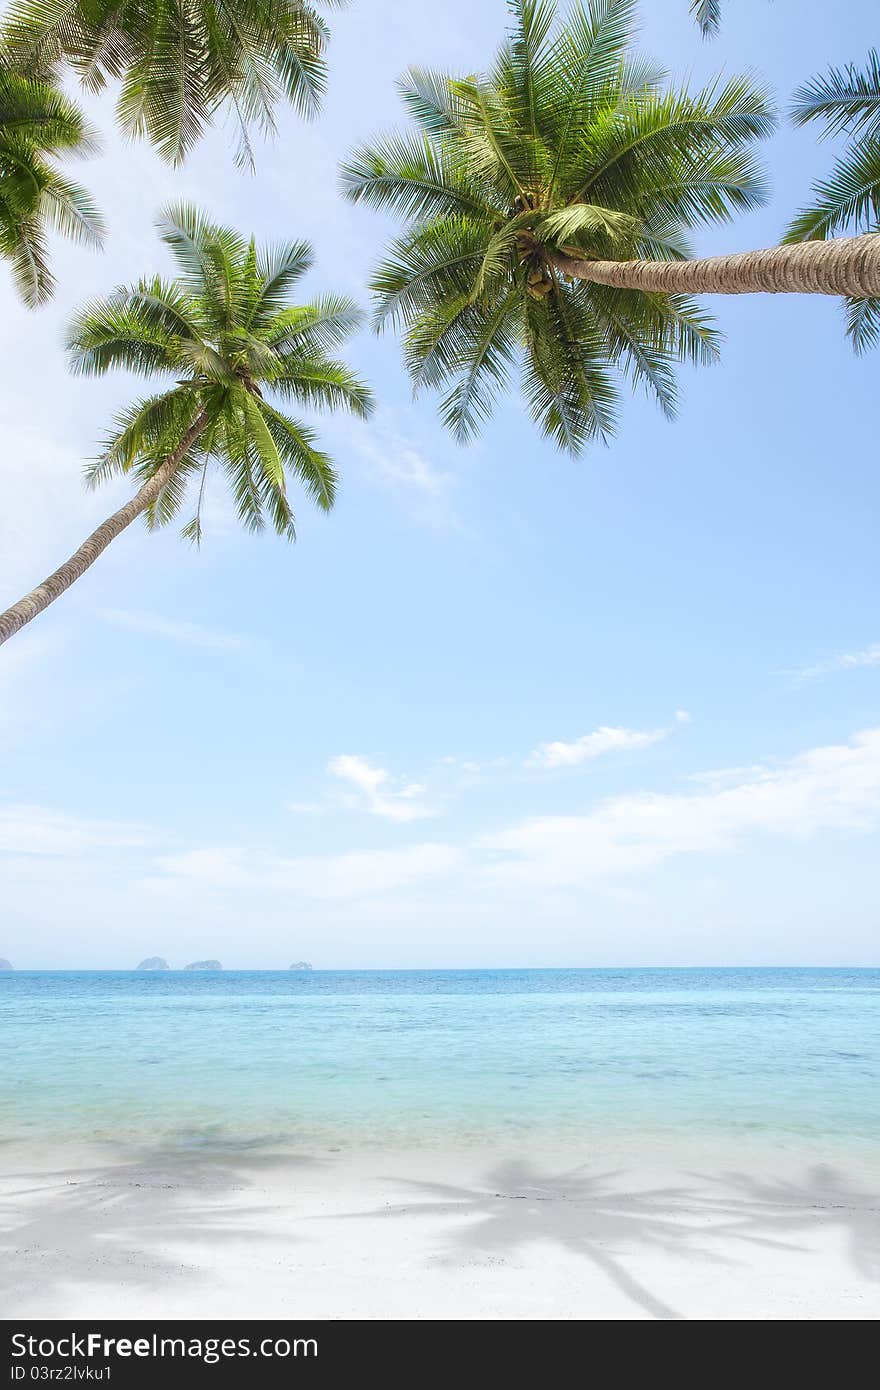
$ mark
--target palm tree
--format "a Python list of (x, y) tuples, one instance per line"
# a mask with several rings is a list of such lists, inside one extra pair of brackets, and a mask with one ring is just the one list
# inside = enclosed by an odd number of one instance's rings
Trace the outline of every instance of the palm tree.
[(11, 70), (4, 56), (0, 57), (0, 252), (10, 263), (15, 282), (22, 299), (32, 308), (50, 297), (54, 283), (48, 264), (46, 234), (50, 227), (78, 241), (99, 244), (103, 233), (102, 222), (87, 192), (59, 174), (54, 161), (59, 154), (86, 154), (94, 149), (96, 140), (76, 106), (51, 86)]
[(176, 206), (165, 211), (158, 226), (181, 271), (176, 280), (146, 279), (87, 306), (73, 321), (67, 338), (73, 370), (80, 375), (102, 375), (114, 367), (146, 376), (163, 375), (173, 380), (168, 389), (136, 403), (118, 418), (99, 458), (87, 470), (92, 485), (114, 474), (131, 474), (140, 485), (132, 498), (98, 527), (67, 561), (34, 590), (0, 616), (1, 644), (66, 591), (130, 523), (143, 513), (151, 529), (175, 518), (191, 490), (195, 492), (194, 510), (182, 534), (200, 542), (205, 481), (211, 467), (218, 466), (231, 487), (240, 520), (250, 530), (260, 530), (268, 521), (279, 535), (295, 539), (294, 517), (287, 494), (286, 476), (294, 476), (318, 506), (328, 511), (334, 501), (336, 477), (330, 458), (316, 447), (313, 429), (274, 406), (270, 396), (311, 408), (348, 410), (364, 417), (372, 407), (370, 393), (343, 363), (327, 355), (359, 325), (359, 310), (347, 299), (330, 295), (303, 306), (289, 306), (288, 291), (311, 263), (310, 246), (301, 241), (263, 250), (224, 227), (215, 226), (190, 206)]
[[(850, 146), (837, 162), (829, 179), (814, 184), (815, 203), (799, 212), (786, 233), (787, 243), (822, 241), (840, 230), (880, 233), (880, 53), (872, 49), (863, 70), (849, 64), (844, 70), (833, 68), (803, 85), (794, 95), (791, 115), (799, 126), (817, 120), (825, 123), (825, 136), (845, 133), (851, 137)], [(880, 341), (880, 296), (848, 299), (846, 306), (847, 331), (858, 353)]]
[(880, 290), (880, 238), (862, 238), (690, 261), (685, 229), (722, 220), (762, 202), (766, 191), (750, 147), (774, 127), (766, 94), (743, 77), (716, 82), (699, 94), (664, 89), (659, 75), (631, 55), (634, 0), (592, 0), (574, 5), (565, 23), (555, 28), (555, 0), (511, 0), (515, 25), (488, 76), (459, 79), (414, 69), (400, 85), (419, 133), (391, 135), (359, 150), (342, 169), (346, 196), (404, 217), (407, 226), (373, 276), (378, 322), (404, 325), (407, 362), (416, 386), (451, 386), (440, 410), (461, 439), (473, 433), (518, 362), (531, 413), (547, 433), (572, 452), (612, 428), (617, 366), (653, 391), (668, 410), (674, 405), (673, 361), (711, 359), (716, 346), (705, 318), (684, 295), (787, 291), (862, 294)]
[[(273, 132), (276, 104), (285, 96), (303, 116), (315, 116), (325, 87), (326, 69), (323, 56), (328, 36), (327, 26), (309, 0), (13, 0), (4, 22), (4, 39), (23, 70), (52, 74), (63, 64), (69, 64), (89, 91), (100, 91), (110, 79), (122, 82), (117, 109), (120, 125), (131, 136), (146, 136), (166, 160), (179, 164), (221, 108), (234, 113), (240, 132), (239, 160), (252, 164), (249, 130), (254, 122), (266, 132)], [(328, 6), (345, 0), (322, 0)]]

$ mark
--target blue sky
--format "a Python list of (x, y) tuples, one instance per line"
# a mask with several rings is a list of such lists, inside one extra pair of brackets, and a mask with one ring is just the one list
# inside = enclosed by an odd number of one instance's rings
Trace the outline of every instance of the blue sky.
[[(350, 353), (382, 403), (369, 426), (338, 419), (324, 427), (344, 479), (338, 508), (327, 518), (300, 504), (298, 545), (240, 535), (218, 491), (201, 553), (168, 534), (128, 533), (75, 589), (0, 653), (0, 952), (21, 967), (126, 967), (155, 952), (176, 963), (215, 954), (229, 966), (279, 967), (304, 956), (319, 966), (877, 963), (880, 760), (878, 357), (853, 358), (832, 300), (757, 296), (711, 303), (726, 337), (722, 365), (685, 376), (680, 419), (670, 424), (640, 397), (627, 402), (618, 439), (572, 463), (533, 433), (515, 400), (504, 404), (478, 444), (462, 451), (441, 431), (428, 396), (413, 405), (394, 339), (361, 334)], [(411, 63), (468, 71), (486, 66), (505, 24), (504, 0), (447, 0), (440, 29), (435, 6), (358, 0), (332, 18), (331, 87), (323, 118), (312, 127), (285, 116), (279, 141), (261, 150), (255, 180), (233, 169), (230, 136), (218, 133), (176, 174), (114, 134), (109, 102), (92, 108), (105, 135), (105, 154), (77, 171), (99, 197), (111, 229), (105, 254), (57, 247), (58, 298), (37, 316), (22, 309), (0, 273), (7, 356), (0, 391), (5, 503), (0, 520), (0, 592), (11, 601), (68, 553), (126, 489), (85, 493), (79, 474), (114, 409), (144, 388), (131, 380), (73, 381), (59, 345), (67, 316), (83, 298), (165, 264), (150, 221), (165, 200), (185, 197), (260, 238), (310, 237), (317, 250), (308, 290), (341, 289), (366, 302), (365, 279), (390, 223), (339, 200), (336, 164), (368, 132), (402, 121), (393, 81)], [(643, 4), (643, 48), (695, 83), (718, 69), (759, 71), (783, 103), (801, 80), (832, 62), (860, 61), (877, 37), (875, 5), (730, 0), (721, 39), (701, 44), (682, 0)], [(833, 147), (785, 126), (764, 150), (774, 189), (769, 207), (700, 237), (703, 252), (771, 244), (833, 157)]]

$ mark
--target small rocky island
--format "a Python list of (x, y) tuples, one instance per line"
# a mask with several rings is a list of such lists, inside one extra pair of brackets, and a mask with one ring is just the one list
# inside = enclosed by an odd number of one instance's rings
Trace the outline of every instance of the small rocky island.
[(161, 957), (155, 956), (146, 958), (135, 968), (139, 971), (168, 971), (170, 968), (166, 960)]
[(184, 969), (188, 971), (221, 971), (223, 968), (221, 962), (215, 959), (205, 959), (207, 960), (196, 961), (186, 965)]
[(310, 962), (304, 961), (293, 962), (288, 968), (293, 971), (312, 971), (313, 968)]
[(10, 961), (4, 958), (0, 958), (0, 971), (12, 971), (13, 967)]

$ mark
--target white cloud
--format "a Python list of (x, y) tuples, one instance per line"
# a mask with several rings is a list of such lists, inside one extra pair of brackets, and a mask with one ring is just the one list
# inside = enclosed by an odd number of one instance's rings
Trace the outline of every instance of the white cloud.
[(436, 811), (424, 801), (425, 787), (418, 783), (404, 784), (396, 788), (389, 772), (384, 768), (372, 766), (364, 757), (356, 755), (340, 755), (329, 760), (328, 772), (355, 787), (358, 793), (357, 804), (363, 805), (371, 814), (396, 822), (404, 823), (435, 815)]
[[(616, 726), (602, 726), (596, 730), (570, 742), (556, 741), (542, 743), (531, 753), (526, 761), (526, 766), (539, 769), (547, 769), (576, 766), (609, 753), (630, 751), (652, 745), (664, 740), (672, 733), (669, 727), (650, 730), (639, 730)], [(675, 722), (681, 724), (692, 721), (689, 712), (679, 709), (674, 714)]]
[(193, 903), (204, 901), (207, 913), (251, 905), (263, 894), (266, 908), (282, 920), (288, 904), (375, 900), (425, 885), (438, 903), (437, 887), (457, 878), (456, 901), (495, 910), (491, 883), (503, 895), (535, 889), (553, 891), (630, 878), (678, 856), (730, 852), (760, 837), (806, 838), (829, 832), (866, 832), (880, 826), (880, 727), (856, 735), (847, 743), (815, 748), (779, 764), (742, 769), (739, 779), (681, 794), (635, 794), (609, 799), (587, 815), (535, 817), (458, 844), (430, 841), (402, 847), (291, 855), (238, 844), (162, 853), (157, 836), (142, 826), (77, 816), (37, 806), (0, 803), (0, 851), (21, 900), (38, 902), (70, 892), (83, 913), (91, 895), (106, 916), (108, 901), (150, 901), (166, 914), (192, 916)]
[(191, 622), (168, 618), (147, 612), (103, 608), (98, 610), (98, 616), (111, 624), (192, 647), (233, 651), (240, 650), (246, 643), (246, 639), (234, 634), (223, 633)]
[(414, 489), (432, 498), (444, 496), (451, 482), (450, 475), (439, 470), (417, 449), (403, 440), (395, 439), (380, 447), (368, 439), (361, 442), (361, 453), (375, 465), (380, 476), (390, 482)]
[(158, 864), (171, 878), (195, 880), (215, 887), (266, 890), (273, 894), (293, 895), (323, 899), (357, 898), (392, 891), (429, 877), (447, 874), (459, 868), (465, 859), (463, 851), (451, 845), (426, 843), (393, 850), (377, 850), (298, 858), (251, 854), (240, 848), (208, 848), (162, 859)]
[(840, 653), (816, 664), (802, 668), (792, 673), (797, 681), (804, 682), (840, 671), (880, 666), (880, 643), (876, 643), (856, 651)]
[(716, 788), (763, 778), (766, 774), (767, 770), (765, 766), (760, 764), (753, 764), (724, 768), (718, 768), (684, 775), (683, 780)]
[(641, 794), (611, 799), (589, 815), (539, 817), (481, 839), (479, 847), (510, 856), (510, 861), (490, 866), (489, 873), (507, 880), (556, 886), (581, 884), (604, 875), (626, 873), (648, 868), (679, 854), (733, 849), (751, 833), (805, 838), (824, 830), (866, 830), (875, 827), (880, 816), (880, 728), (857, 734), (850, 743), (813, 749), (779, 766), (757, 768), (739, 783), (692, 795)]
[(0, 806), (0, 853), (63, 856), (76, 856), (87, 850), (144, 847), (148, 842), (148, 836), (142, 828), (124, 823), (79, 817), (40, 806), (8, 803)]
[[(448, 755), (441, 758), (442, 766), (455, 767), (467, 774), (475, 775), (479, 773), (483, 770), (483, 764), (473, 760), (462, 759), (455, 755)], [(494, 760), (494, 765), (498, 765), (502, 760)]]
[(459, 482), (459, 474), (455, 469), (438, 464), (436, 456), (451, 457), (452, 447), (447, 438), (440, 436), (427, 443), (422, 438), (422, 421), (415, 416), (400, 423), (399, 412), (382, 411), (366, 425), (356, 419), (345, 423), (345, 442), (360, 455), (366, 465), (366, 481), (390, 493), (411, 521), (440, 530), (469, 534), (470, 528), (456, 510), (455, 495)]
[(690, 794), (636, 794), (607, 800), (589, 815), (536, 817), (462, 845), (427, 843), (396, 850), (375, 850), (296, 858), (252, 853), (241, 848), (199, 850), (159, 860), (166, 874), (223, 888), (262, 889), (273, 893), (322, 899), (367, 897), (469, 869), (500, 883), (556, 889), (588, 884), (599, 879), (642, 872), (678, 855), (731, 851), (753, 836), (777, 836), (801, 840), (825, 831), (866, 832), (880, 823), (880, 728), (855, 735), (849, 743), (812, 749), (779, 765), (744, 769), (741, 781)]
[(608, 753), (629, 751), (654, 744), (668, 737), (668, 729), (636, 730), (621, 727), (604, 726), (571, 742), (555, 741), (542, 743), (531, 753), (525, 764), (530, 767), (544, 769), (575, 766)]

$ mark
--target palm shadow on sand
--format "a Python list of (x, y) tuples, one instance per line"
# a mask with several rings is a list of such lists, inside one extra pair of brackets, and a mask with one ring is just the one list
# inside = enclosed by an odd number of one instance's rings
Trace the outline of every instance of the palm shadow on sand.
[(226, 1143), (211, 1134), (187, 1137), (185, 1144), (173, 1140), (127, 1152), (121, 1160), (114, 1153), (105, 1166), (41, 1173), (36, 1183), (32, 1174), (21, 1174), (22, 1186), (15, 1185), (16, 1174), (7, 1174), (0, 1206), (0, 1303), (9, 1310), (36, 1297), (48, 1304), (53, 1290), (72, 1279), (115, 1286), (154, 1287), (157, 1280), (190, 1283), (206, 1277), (199, 1268), (167, 1252), (188, 1243), (226, 1245), (253, 1239), (258, 1225), (260, 1240), (278, 1238), (271, 1232), (272, 1208), (252, 1204), (236, 1207), (228, 1202), (231, 1195), (251, 1188), (261, 1172), (282, 1164), (298, 1169), (316, 1164), (312, 1158), (269, 1152), (273, 1142)]
[(808, 1169), (802, 1182), (769, 1177), (762, 1180), (753, 1175), (734, 1172), (723, 1175), (721, 1181), (732, 1195), (726, 1199), (727, 1209), (740, 1218), (734, 1230), (760, 1238), (763, 1231), (769, 1230), (778, 1235), (796, 1234), (814, 1228), (818, 1222), (837, 1231), (843, 1236), (848, 1257), (856, 1272), (867, 1281), (880, 1282), (880, 1193), (860, 1189), (841, 1171), (827, 1164), (817, 1164)]
[[(684, 1317), (632, 1270), (634, 1259), (644, 1251), (716, 1265), (738, 1264), (735, 1251), (742, 1249), (745, 1278), (749, 1247), (770, 1246), (816, 1258), (809, 1243), (820, 1227), (841, 1234), (851, 1264), (863, 1280), (880, 1280), (880, 1196), (856, 1187), (842, 1172), (826, 1166), (812, 1167), (797, 1181), (741, 1173), (685, 1174), (681, 1182), (645, 1188), (622, 1171), (592, 1171), (585, 1165), (557, 1174), (522, 1160), (512, 1159), (496, 1164), (473, 1186), (392, 1178), (395, 1189), (411, 1192), (411, 1200), (346, 1214), (346, 1218), (442, 1217), (444, 1246), (438, 1260), (458, 1266), (520, 1258), (530, 1245), (543, 1240), (589, 1263), (633, 1305), (649, 1317), (666, 1320)], [(0, 1209), (0, 1303), (12, 1316), (17, 1307), (51, 1304), (53, 1292), (73, 1280), (109, 1287), (154, 1288), (159, 1281), (185, 1289), (203, 1282), (210, 1290), (211, 1272), (174, 1255), (185, 1246), (246, 1247), (249, 1240), (289, 1242), (297, 1237), (277, 1229), (277, 1206), (256, 1204), (260, 1175), (283, 1168), (295, 1173), (316, 1166), (316, 1158), (279, 1153), (272, 1139), (249, 1145), (227, 1143), (212, 1132), (184, 1145), (168, 1141), (72, 1174), (67, 1169), (39, 1176), (7, 1174)]]
[[(631, 1255), (645, 1250), (728, 1265), (736, 1262), (729, 1253), (731, 1244), (771, 1246), (787, 1250), (805, 1249), (797, 1238), (809, 1235), (820, 1219), (851, 1227), (850, 1254), (858, 1272), (866, 1277), (880, 1279), (880, 1197), (852, 1189), (844, 1176), (824, 1166), (810, 1171), (803, 1184), (754, 1181), (740, 1174), (725, 1175), (716, 1196), (707, 1175), (693, 1175), (699, 1183), (646, 1188), (628, 1185), (621, 1171), (590, 1173), (583, 1166), (557, 1175), (542, 1171), (522, 1160), (509, 1160), (490, 1169), (481, 1186), (469, 1187), (404, 1179), (397, 1182), (413, 1191), (413, 1201), (349, 1215), (355, 1217), (444, 1216), (450, 1220), (442, 1261), (463, 1265), (479, 1260), (506, 1259), (538, 1241), (547, 1241), (589, 1262), (630, 1301), (654, 1319), (673, 1320), (684, 1317), (628, 1268)], [(711, 1248), (722, 1237), (726, 1251)]]

